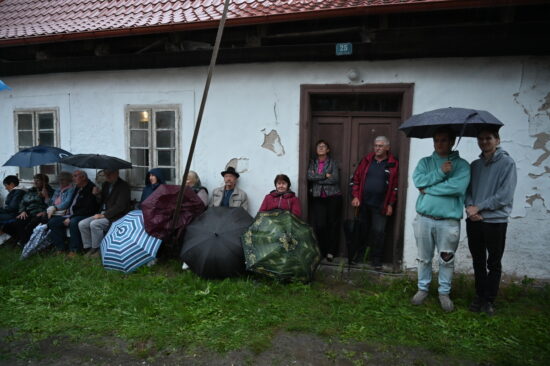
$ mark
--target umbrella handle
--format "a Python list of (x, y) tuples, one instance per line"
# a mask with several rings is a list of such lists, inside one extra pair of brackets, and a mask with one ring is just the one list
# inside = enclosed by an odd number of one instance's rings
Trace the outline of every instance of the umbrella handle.
[(354, 212), (354, 216), (355, 218), (359, 217), (359, 207), (355, 207)]

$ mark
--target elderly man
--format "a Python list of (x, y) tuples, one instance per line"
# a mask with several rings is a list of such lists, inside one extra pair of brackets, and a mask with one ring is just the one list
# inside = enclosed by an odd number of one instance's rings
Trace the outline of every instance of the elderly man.
[(471, 163), (471, 182), (467, 192), (465, 204), (468, 218), (466, 224), (469, 248), (472, 256), (475, 278), (476, 297), (468, 309), (474, 312), (482, 311), (491, 317), (494, 313), (494, 304), (499, 288), (502, 267), (501, 260), (504, 252), (508, 218), (512, 209), (513, 198), (517, 180), (516, 166), (514, 160), (499, 146), (500, 140), (497, 130), (484, 129), (479, 132), (477, 139), (481, 153), (480, 158)]
[(115, 169), (104, 169), (106, 181), (102, 185), (101, 192), (95, 186), (92, 191), (99, 201), (100, 209), (100, 213), (94, 215), (79, 222), (78, 226), (81, 234), (84, 250), (89, 249), (86, 255), (95, 257), (100, 255), (99, 248), (101, 241), (112, 222), (122, 217), (130, 210), (131, 198), (130, 187), (128, 183), (119, 177), (119, 171)]
[(237, 181), (240, 175), (236, 172), (235, 168), (230, 166), (226, 170), (221, 172), (224, 179), (224, 185), (213, 190), (210, 206), (216, 207), (220, 206), (233, 207), (242, 207), (246, 210), (248, 210), (248, 205), (247, 194), (242, 190), (236, 187)]
[(78, 252), (82, 250), (82, 240), (80, 231), (78, 226), (80, 221), (97, 213), (99, 207), (96, 198), (92, 192), (95, 186), (88, 178), (86, 172), (79, 170), (75, 170), (72, 174), (75, 189), (70, 201), (70, 205), (65, 216), (53, 216), (48, 222), (48, 226), (51, 231), (49, 235), (58, 252), (64, 252), (68, 249), (65, 243), (66, 235), (66, 228), (69, 227), (70, 236), (68, 248), (69, 252), (67, 257), (74, 257)]
[(433, 154), (420, 160), (413, 174), (413, 180), (420, 193), (416, 203), (417, 216), (414, 221), (413, 225), (418, 251), (418, 291), (411, 300), (412, 304), (419, 305), (423, 303), (427, 296), (432, 276), (432, 262), (435, 248), (439, 254), (439, 300), (443, 310), (449, 312), (454, 310), (454, 305), (450, 297), (451, 286), (454, 269), (455, 252), (458, 246), (460, 234), (460, 221), (463, 216), (463, 211), (465, 195), (470, 179), (470, 170), (469, 165), (465, 160), (460, 158), (458, 151), (451, 151), (457, 137), (451, 128), (439, 128), (433, 136), (434, 150)]
[[(381, 270), (384, 250), (386, 219), (392, 215), (397, 200), (398, 180), (398, 161), (390, 152), (390, 142), (386, 136), (377, 136), (374, 141), (374, 151), (369, 154), (362, 159), (354, 174), (352, 191), (353, 199), (351, 203), (355, 207), (360, 207), (360, 217), (365, 226), (364, 234), (365, 240), (370, 232), (372, 234), (371, 253), (371, 261), (376, 270)], [(359, 251), (359, 261), (364, 255), (366, 242)]]

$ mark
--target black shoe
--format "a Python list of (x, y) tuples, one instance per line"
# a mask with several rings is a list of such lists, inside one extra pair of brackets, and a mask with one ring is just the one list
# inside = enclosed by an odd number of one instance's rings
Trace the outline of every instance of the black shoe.
[(489, 302), (485, 302), (481, 307), (481, 311), (483, 311), (486, 315), (490, 317), (494, 315), (495, 313), (494, 305), (493, 303), (488, 301)]
[(483, 302), (480, 298), (476, 296), (469, 306), (469, 310), (472, 312), (474, 312), (479, 313), (481, 310), (483, 303)]

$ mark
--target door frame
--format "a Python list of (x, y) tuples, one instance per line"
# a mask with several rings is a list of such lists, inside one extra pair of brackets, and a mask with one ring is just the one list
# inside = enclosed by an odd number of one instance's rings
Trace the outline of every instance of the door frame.
[[(311, 84), (302, 84), (300, 96), (299, 177), (299, 185), (298, 192), (302, 207), (303, 217), (308, 220), (308, 193), (307, 170), (312, 147), (310, 141), (312, 117), (311, 108), (311, 96), (317, 94), (398, 94), (402, 95), (401, 112), (401, 120), (404, 121), (412, 115), (412, 107), (414, 87), (413, 82), (389, 84), (366, 84), (362, 85), (328, 84), (321, 85)], [(400, 166), (398, 187), (399, 195), (393, 235), (394, 239), (392, 246), (392, 265), (394, 273), (400, 271), (402, 264), (404, 237), (404, 224), (406, 208), (406, 197), (408, 185), (408, 168), (409, 162), (410, 140), (403, 133), (398, 135), (398, 141), (391, 141), (391, 144), (399, 144), (401, 148), (399, 159)]]

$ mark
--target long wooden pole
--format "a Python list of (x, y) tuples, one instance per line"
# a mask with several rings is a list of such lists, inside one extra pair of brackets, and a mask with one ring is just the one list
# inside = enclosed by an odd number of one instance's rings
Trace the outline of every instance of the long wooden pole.
[(209, 67), (205, 86), (194, 130), (194, 132), (182, 180), (172, 221), (170, 231), (173, 233), (179, 218), (181, 205), (183, 201), (185, 187), (192, 160), (201, 124), (203, 114), (206, 102), (213, 71), (215, 67), (218, 52), (223, 32), (230, 0), (225, 0), (223, 13), (219, 25), (212, 56)]

